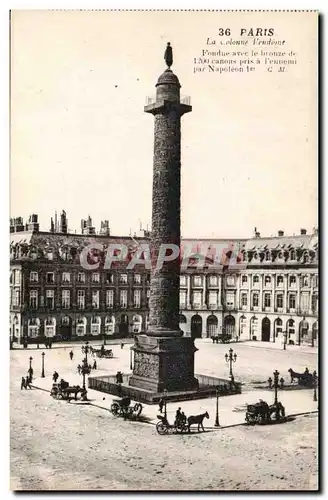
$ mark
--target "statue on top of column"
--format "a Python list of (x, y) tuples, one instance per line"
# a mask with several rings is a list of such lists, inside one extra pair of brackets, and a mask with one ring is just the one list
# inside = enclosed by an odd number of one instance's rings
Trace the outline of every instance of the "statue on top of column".
[(164, 56), (165, 61), (169, 69), (170, 69), (171, 65), (172, 67), (173, 61), (173, 53), (172, 48), (170, 44), (170, 42), (168, 42), (167, 45)]

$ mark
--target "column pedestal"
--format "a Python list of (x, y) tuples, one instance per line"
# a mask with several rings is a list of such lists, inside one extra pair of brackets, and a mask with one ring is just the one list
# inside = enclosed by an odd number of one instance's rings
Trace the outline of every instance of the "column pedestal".
[(160, 393), (166, 390), (170, 392), (175, 391), (189, 391), (198, 390), (198, 381), (194, 376), (194, 353), (198, 350), (194, 345), (194, 339), (190, 337), (158, 337), (141, 334), (136, 337), (135, 344), (132, 348), (134, 352), (134, 364), (133, 373), (129, 380), (129, 385), (133, 387), (150, 391), (156, 393)]

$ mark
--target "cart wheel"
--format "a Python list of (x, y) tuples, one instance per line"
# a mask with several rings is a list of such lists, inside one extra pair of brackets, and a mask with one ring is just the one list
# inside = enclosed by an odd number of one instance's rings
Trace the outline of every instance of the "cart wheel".
[(163, 435), (167, 434), (168, 430), (167, 426), (164, 425), (163, 422), (159, 422), (156, 424), (156, 428), (157, 432), (161, 435)]
[(115, 416), (119, 416), (120, 410), (119, 404), (114, 402), (114, 404), (113, 402), (110, 408), (111, 413)]

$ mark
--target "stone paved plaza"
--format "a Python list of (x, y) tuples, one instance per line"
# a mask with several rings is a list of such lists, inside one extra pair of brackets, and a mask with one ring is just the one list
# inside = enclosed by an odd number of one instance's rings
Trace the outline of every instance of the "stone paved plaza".
[[(317, 368), (317, 353), (315, 348), (290, 346), (284, 352), (277, 344), (243, 343), (227, 345), (215, 345), (207, 340), (200, 340), (195, 342), (197, 347), (195, 372), (220, 377), (228, 377), (229, 370), (223, 356), (231, 346), (238, 356), (233, 368), (236, 380), (243, 383), (243, 394), (223, 397), (219, 400), (221, 429), (215, 428), (215, 398), (168, 404), (168, 418), (173, 421), (176, 408), (181, 405), (187, 416), (208, 411), (210, 418), (204, 421), (206, 432), (200, 434), (159, 436), (155, 428), (158, 407), (154, 405), (143, 405), (143, 414), (147, 417), (148, 423), (131, 422), (113, 418), (108, 410), (113, 396), (89, 390), (90, 404), (60, 401), (51, 398), (52, 373), (56, 369), (61, 377), (73, 384), (82, 385), (82, 376), (77, 375), (76, 366), (82, 359), (81, 345), (54, 347), (50, 350), (18, 349), (11, 352), (11, 488), (17, 490), (57, 490), (88, 489), (133, 490), (143, 488), (147, 490), (174, 490), (203, 489), (208, 490), (315, 489), (317, 485), (317, 404), (313, 400), (313, 390), (293, 390), (279, 391), (279, 398), (285, 406), (287, 415), (312, 412), (280, 425), (246, 427), (242, 425), (245, 414), (245, 405), (263, 399), (270, 403), (275, 395), (263, 384), (276, 368), (289, 384), (288, 367), (301, 372), (307, 366), (311, 372)], [(117, 370), (130, 373), (130, 346), (112, 345), (114, 359), (97, 359), (98, 368), (92, 375), (116, 374)], [(20, 380), (28, 368), (30, 355), (35, 376), (34, 385), (41, 388), (20, 391)], [(45, 378), (41, 378), (41, 352), (45, 352)], [(72, 362), (68, 356), (71, 349), (75, 354)]]

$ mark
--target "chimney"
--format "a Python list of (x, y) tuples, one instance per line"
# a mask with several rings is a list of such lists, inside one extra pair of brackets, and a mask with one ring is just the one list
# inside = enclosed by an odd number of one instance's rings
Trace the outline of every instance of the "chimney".
[(65, 234), (67, 234), (67, 221), (66, 212), (63, 210), (60, 216), (60, 227), (59, 232)]
[(22, 217), (18, 217), (13, 220), (14, 224), (14, 226), (15, 232), (19, 232), (24, 231), (24, 224), (23, 219)]
[(92, 226), (92, 220), (90, 216), (88, 216), (87, 220), (82, 220), (81, 223), (82, 230), (82, 234), (87, 235), (95, 235), (96, 233), (95, 228), (96, 227)]
[(28, 222), (26, 225), (26, 230), (29, 231), (34, 231), (38, 232), (39, 230), (38, 216), (37, 214), (33, 214), (31, 215), (30, 216)]
[(300, 229), (300, 234), (302, 235), (306, 235), (307, 234), (307, 230), (303, 228)]
[(110, 236), (110, 234), (109, 221), (107, 220), (103, 221), (101, 221), (100, 235), (106, 236)]
[(279, 237), (283, 237), (284, 235), (284, 231), (282, 230), (278, 230), (278, 235)]

